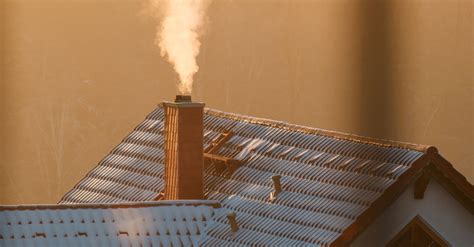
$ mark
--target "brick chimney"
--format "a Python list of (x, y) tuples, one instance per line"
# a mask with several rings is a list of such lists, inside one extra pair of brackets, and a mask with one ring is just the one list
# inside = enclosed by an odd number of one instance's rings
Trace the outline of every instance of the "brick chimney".
[(164, 102), (165, 122), (164, 128), (165, 144), (165, 173), (164, 175), (165, 183), (164, 200), (199, 199), (203, 199), (203, 115), (204, 103), (191, 102), (191, 96), (177, 95), (174, 102)]

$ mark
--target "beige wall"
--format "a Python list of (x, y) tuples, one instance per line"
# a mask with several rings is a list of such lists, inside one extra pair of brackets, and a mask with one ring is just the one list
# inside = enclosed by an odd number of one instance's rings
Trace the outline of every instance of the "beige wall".
[[(472, 48), (472, 4), (469, 0), (421, 1), (404, 0), (390, 1), (319, 0), (284, 1), (280, 0), (214, 0), (209, 10), (210, 25), (202, 41), (202, 49), (198, 61), (201, 68), (197, 75), (193, 97), (214, 108), (323, 128), (403, 141), (434, 145), (473, 183), (474, 179), (473, 166), (474, 162)], [(171, 67), (153, 45), (155, 22), (141, 14), (143, 2), (119, 0), (0, 0), (0, 79), (0, 138), (0, 203), (54, 203), (67, 191), (131, 130), (162, 99), (174, 98), (176, 77)]]

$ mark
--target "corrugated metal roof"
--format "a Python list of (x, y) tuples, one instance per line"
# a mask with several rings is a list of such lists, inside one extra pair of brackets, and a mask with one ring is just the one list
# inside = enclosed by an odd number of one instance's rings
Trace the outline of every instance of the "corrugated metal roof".
[[(205, 148), (223, 132), (231, 131), (235, 134), (216, 154), (241, 160), (240, 167), (233, 173), (223, 172), (211, 166), (207, 168), (205, 176), (206, 195), (210, 199), (221, 201), (224, 208), (236, 212), (240, 230), (233, 236), (227, 222), (225, 210), (216, 214), (216, 223), (211, 227), (205, 244), (212, 246), (220, 243), (251, 244), (264, 242), (273, 245), (283, 245), (302, 244), (325, 245), (332, 242), (391, 185), (418, 159), (430, 148), (425, 146), (385, 141), (294, 125), (281, 122), (249, 117), (207, 109), (204, 118), (204, 136)], [(154, 200), (164, 188), (163, 173), (164, 156), (162, 135), (164, 116), (162, 108), (158, 107), (141, 123), (63, 198), (60, 203), (76, 203), (142, 201)], [(271, 177), (276, 174), (281, 175), (282, 190), (274, 201), (269, 200), (273, 187)]]
[(207, 225), (212, 223), (216, 208), (221, 207), (218, 201), (164, 201), (163, 202), (105, 205), (101, 204), (61, 205), (0, 206), (0, 246), (172, 246), (199, 246), (201, 240), (206, 234)]

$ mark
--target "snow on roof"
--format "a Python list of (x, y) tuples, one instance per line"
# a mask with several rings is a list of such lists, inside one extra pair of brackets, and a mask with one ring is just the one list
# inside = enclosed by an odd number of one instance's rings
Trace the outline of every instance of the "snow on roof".
[[(217, 155), (240, 160), (240, 166), (233, 172), (223, 171), (212, 165), (206, 168), (204, 180), (207, 199), (220, 201), (224, 209), (214, 215), (215, 224), (210, 227), (203, 245), (212, 246), (226, 244), (237, 244), (250, 245), (264, 242), (270, 245), (329, 245), (338, 240), (348, 244), (379, 211), (424, 168), (430, 159), (439, 156), (435, 147), (382, 140), (295, 125), (277, 121), (262, 119), (206, 109), (204, 119), (204, 147), (208, 146), (224, 132), (232, 131), (234, 135), (218, 150)], [(161, 105), (148, 115), (139, 125), (69, 192), (62, 199), (60, 203), (87, 203), (96, 202), (105, 203), (155, 200), (164, 189), (163, 110)], [(226, 215), (228, 211), (235, 211), (240, 230), (235, 234), (231, 234)], [(269, 198), (274, 190), (272, 180), (273, 175), (281, 175), (282, 190), (274, 201)], [(473, 186), (466, 185), (467, 191)]]
[(206, 228), (211, 223), (216, 210), (221, 205), (216, 201), (163, 201), (161, 202), (114, 204), (85, 204), (0, 206), (0, 246), (171, 246), (198, 246), (206, 232)]

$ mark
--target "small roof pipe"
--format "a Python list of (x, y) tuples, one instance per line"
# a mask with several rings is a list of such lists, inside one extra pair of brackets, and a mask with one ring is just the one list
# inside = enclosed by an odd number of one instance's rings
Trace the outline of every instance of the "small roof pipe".
[(281, 191), (282, 191), (281, 182), (281, 175), (273, 175), (271, 178), (273, 182), (274, 190), (270, 195), (270, 201), (272, 201), (273, 202)]
[(234, 233), (236, 233), (239, 229), (236, 219), (236, 213), (234, 212), (229, 212), (227, 215), (227, 219), (229, 220), (230, 228), (231, 226), (231, 231)]
[(277, 194), (281, 192), (282, 191), (281, 182), (281, 175), (276, 175), (272, 176), (272, 177), (275, 193)]

